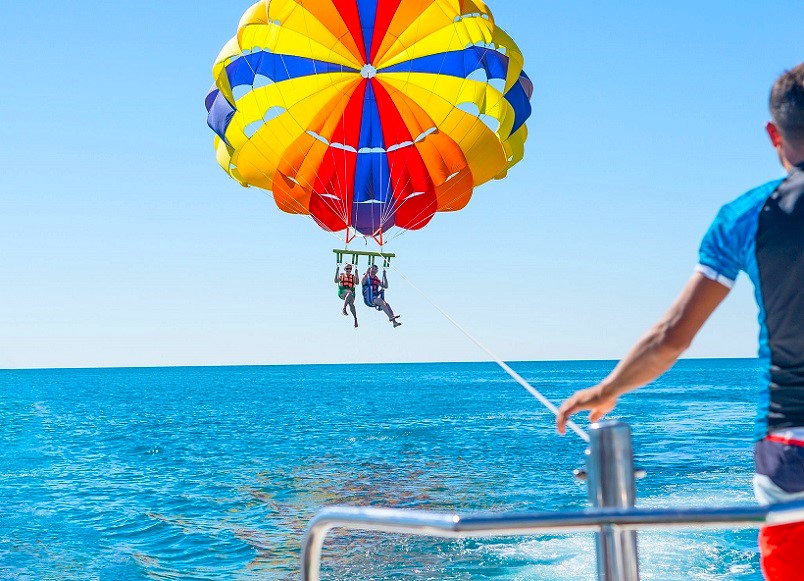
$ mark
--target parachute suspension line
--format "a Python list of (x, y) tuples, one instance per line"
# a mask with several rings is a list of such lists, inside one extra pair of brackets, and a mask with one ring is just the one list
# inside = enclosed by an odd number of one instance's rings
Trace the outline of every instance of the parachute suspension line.
[(396, 193), (403, 190), (407, 185), (411, 183), (411, 178), (409, 173), (404, 184), (400, 184), (404, 174), (400, 172), (399, 176), (397, 179), (396, 183), (392, 183), (391, 178), (394, 172), (395, 165), (398, 160), (398, 156), (394, 155), (394, 163), (391, 163), (389, 167), (389, 177), (388, 184), (391, 190), (386, 192), (386, 196), (388, 202), (384, 209), (380, 224), (382, 226), (388, 221), (392, 214), (396, 213), (399, 207), (404, 201), (397, 205), (397, 200)]
[[(338, 255), (337, 259), (337, 264), (341, 264), (343, 254), (349, 254), (348, 250), (348, 244), (357, 238), (357, 231), (352, 228), (352, 234), (351, 238), (349, 237), (350, 231), (350, 227), (347, 227), (345, 237), (343, 241), (339, 235), (332, 231), (324, 229), (325, 232), (340, 242), (344, 242), (344, 249), (343, 253)], [(305, 208), (298, 200), (293, 200), (300, 210), (299, 215), (305, 217), (318, 226), (322, 227), (311, 214), (304, 212)], [(272, 198), (274, 197), (272, 192), (268, 190), (264, 190), (260, 188), (259, 190), (264, 194)], [(368, 244), (367, 238), (363, 237), (366, 245)], [(338, 251), (333, 251), (337, 254)]]
[[(419, 219), (426, 211), (423, 207), (410, 221), (412, 227), (401, 231), (387, 240), (389, 241), (398, 237), (404, 232), (414, 229), (429, 218), (427, 215)], [(426, 104), (419, 104), (425, 112), (430, 111), (430, 104), (435, 94), (431, 92), (428, 96)], [(395, 212), (406, 200), (403, 200), (398, 206), (395, 200), (391, 203), (392, 208), (389, 208), (389, 215), (391, 211)], [(452, 35), (449, 41), (450, 45), (455, 41), (458, 34), (456, 29), (453, 26)], [(446, 59), (443, 59), (436, 74), (437, 76), (442, 74)], [(440, 122), (437, 122), (430, 118), (437, 129)], [(405, 186), (411, 182), (411, 177), (409, 174)], [(463, 90), (466, 81), (465, 78), (460, 89)], [(443, 125), (443, 118), (440, 123)], [(433, 184), (434, 192), (435, 194), (435, 187)], [(414, 145), (410, 147), (416, 147)]]
[[(405, 180), (398, 178), (396, 183), (392, 183), (391, 177), (394, 165), (389, 166), (388, 180), (379, 180), (386, 182), (389, 189), (385, 194), (389, 199), (387, 204), (383, 204), (384, 208), (379, 211), (379, 229), (372, 234), (363, 237), (367, 246), (369, 237), (379, 244), (382, 250), (383, 244), (392, 241), (411, 230), (415, 229), (430, 218), (426, 213), (427, 209), (422, 209), (411, 218), (411, 228), (406, 229), (400, 228), (399, 231), (388, 236), (383, 230), (383, 226), (393, 213), (408, 200), (403, 200), (398, 204), (394, 195), (399, 188), (408, 186), (412, 181), (409, 174)], [(350, 217), (348, 207), (348, 192), (347, 199), (322, 198), (321, 201), (335, 213), (341, 217), (346, 226), (346, 244), (348, 245), (358, 234), (350, 224)], [(341, 184), (340, 174), (336, 172), (334, 185), (338, 191), (347, 193), (351, 187), (347, 184)], [(461, 195), (459, 192), (449, 197), (447, 202), (449, 206)], [(301, 214), (306, 214), (306, 209), (298, 200), (294, 200), (295, 205), (299, 206)], [(344, 131), (347, 122), (344, 112), (340, 117), (340, 122)], [(372, 222), (376, 222), (375, 207), (371, 205)], [(346, 168), (347, 160), (345, 155), (343, 159), (344, 164), (343, 175), (347, 175)], [(479, 134), (472, 142), (470, 149), (475, 145), (480, 138)], [(312, 221), (320, 227), (324, 226), (308, 214)], [(463, 79), (461, 87), (466, 87), (468, 79)], [(342, 93), (340, 99), (348, 99), (346, 95)], [(443, 62), (439, 68), (438, 75), (442, 72)], [(350, 239), (350, 227), (354, 230), (353, 234)], [(433, 99), (433, 95), (428, 96), (428, 102)], [(482, 123), (478, 118), (474, 123)], [(465, 171), (469, 171), (468, 165)]]
[[(394, 240), (406, 233), (414, 229), (425, 221), (428, 217), (422, 216), (423, 212), (422, 210), (411, 219), (411, 228), (405, 229), (400, 229), (400, 231), (387, 238), (386, 243)], [(470, 151), (478, 142), (482, 134), (478, 134), (469, 147), (464, 150)], [(447, 205), (451, 205), (461, 194), (458, 192), (449, 197)], [(430, 94), (423, 108), (427, 109), (435, 94)], [(469, 79), (463, 78), (461, 86), (461, 92), (463, 91)], [(443, 67), (445, 61), (442, 61), (438, 74), (441, 74)], [(457, 33), (453, 30), (453, 36), (450, 42), (454, 42)], [(463, 171), (470, 171), (468, 164)], [(479, 118), (474, 123), (482, 123)], [(504, 95), (497, 100), (499, 101), (504, 99)], [(439, 124), (434, 122), (437, 129)], [(476, 186), (472, 186), (474, 191)]]
[[(398, 205), (395, 194), (400, 183), (395, 183), (389, 193), (390, 201), (382, 214), (380, 220), (381, 226), (390, 218), (391, 214), (396, 212), (399, 208), (406, 200), (402, 200)], [(414, 223), (414, 227), (424, 222), (427, 218), (418, 219), (426, 210), (421, 210), (413, 217)], [(389, 242), (410, 229), (400, 229), (400, 232), (393, 235), (385, 239), (385, 242)], [(425, 111), (429, 110), (429, 105), (433, 98), (434, 94), (428, 94), (427, 104), (421, 106)], [(457, 31), (453, 28), (450, 44), (454, 42), (457, 36)], [(438, 75), (442, 74), (445, 63), (445, 58), (439, 66)], [(409, 173), (403, 187), (405, 187), (413, 181)], [(439, 124), (433, 121), (434, 124), (437, 128)], [(391, 185), (390, 174), (388, 184)], [(391, 167), (391, 174), (393, 168)]]
[[(493, 359), (495, 363), (503, 369), (507, 374), (524, 388), (555, 415), (558, 415), (558, 408), (522, 377), (465, 329), (448, 314), (443, 310), (420, 289), (415, 285), (397, 268), (393, 267), (389, 264), (389, 268), (391, 268), (399, 275), (431, 305), (439, 312), (455, 327), (482, 350)], [(567, 426), (583, 440), (588, 443), (590, 438), (578, 425), (571, 420), (567, 420)]]
[[(429, 218), (424, 214), (424, 210), (417, 213), (411, 220), (411, 228), (405, 229), (401, 229), (385, 241), (389, 242), (396, 239), (406, 233), (415, 229)], [(449, 197), (447, 201), (447, 205), (451, 205), (461, 194), (459, 189), (458, 192)], [(480, 138), (479, 134), (468, 149), (470, 149), (476, 145)], [(471, 171), (467, 163), (466, 167), (463, 171)], [(482, 123), (479, 119), (474, 123)], [(476, 186), (473, 186), (473, 193)]]
[[(347, 171), (348, 161), (345, 149), (342, 156), (343, 162), (342, 174), (336, 172), (335, 178), (338, 183), (339, 192), (343, 192), (344, 198), (342, 201), (343, 207), (341, 217), (344, 223), (347, 227), (347, 232), (351, 221), (351, 216), (349, 196), (350, 188), (352, 191), (352, 198), (354, 194), (353, 188), (354, 184), (354, 179), (351, 185), (347, 183), (342, 184), (340, 177), (349, 175)], [(341, 130), (344, 136), (346, 135), (346, 127), (347, 123), (346, 116), (350, 98), (341, 90), (341, 102), (345, 102), (340, 116)], [(331, 149), (331, 143), (328, 147)], [(348, 141), (346, 138), (344, 142)]]

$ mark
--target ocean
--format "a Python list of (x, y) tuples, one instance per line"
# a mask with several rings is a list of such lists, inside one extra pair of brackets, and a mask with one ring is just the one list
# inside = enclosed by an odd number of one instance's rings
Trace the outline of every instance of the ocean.
[[(573, 479), (572, 470), (583, 465), (584, 444), (576, 435), (556, 436), (551, 413), (492, 363), (95, 369), (0, 371), (0, 422), (4, 434), (0, 457), (0, 579), (134, 580), (298, 579), (301, 541), (306, 522), (322, 507), (337, 504), (399, 507), (462, 512), (578, 509), (587, 506), (586, 487)], [(623, 398), (613, 417), (631, 424), (637, 464), (648, 472), (637, 484), (638, 507), (752, 505), (752, 433), (758, 372), (756, 359), (683, 360), (659, 381)], [(449, 540), (336, 530), (326, 538), (321, 579), (377, 580), (386, 579), (445, 580), (506, 579), (524, 581), (595, 578), (595, 554), (592, 534), (463, 540)], [(755, 531), (676, 530), (639, 533), (640, 567), (644, 580), (760, 579)], [(516, 362), (510, 365), (557, 404), (576, 389), (594, 384), (613, 368), (614, 362)]]

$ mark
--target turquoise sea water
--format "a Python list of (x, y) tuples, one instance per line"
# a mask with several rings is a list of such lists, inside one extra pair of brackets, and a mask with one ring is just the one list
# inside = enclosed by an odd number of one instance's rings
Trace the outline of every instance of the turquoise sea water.
[[(0, 456), (0, 579), (90, 579), (111, 580), (168, 579), (297, 579), (301, 537), (306, 523), (322, 506), (341, 503), (454, 511), (556, 510), (586, 506), (586, 488), (573, 480), (572, 469), (582, 465), (584, 445), (575, 435), (555, 436), (550, 413), (492, 364), (392, 364), (382, 365), (0, 371), (0, 421), (4, 435)], [(751, 435), (758, 364), (753, 360), (684, 360), (657, 383), (621, 400), (616, 417), (633, 425), (637, 463), (649, 472), (638, 484), (639, 506), (704, 506), (751, 503)], [(594, 548), (591, 534), (487, 540), (440, 540), (339, 531), (327, 538), (322, 579), (544, 580), (591, 579), (594, 575)], [(760, 579), (754, 531), (678, 531), (639, 533), (642, 579)], [(614, 362), (525, 362), (511, 365), (556, 403), (577, 388), (593, 384), (613, 368)]]

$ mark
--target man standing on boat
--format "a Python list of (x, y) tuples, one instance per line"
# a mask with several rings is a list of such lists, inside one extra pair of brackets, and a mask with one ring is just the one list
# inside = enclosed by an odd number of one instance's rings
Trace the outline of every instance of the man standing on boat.
[[(568, 417), (581, 410), (590, 410), (590, 421), (598, 421), (615, 407), (618, 397), (655, 379), (670, 368), (689, 345), (706, 320), (728, 294), (741, 269), (753, 281), (760, 313), (759, 358), (763, 371), (756, 428), (754, 492), (759, 503), (767, 504), (804, 499), (804, 62), (781, 76), (773, 85), (770, 98), (771, 120), (765, 128), (788, 176), (762, 185), (722, 208), (701, 243), (697, 270), (663, 318), (651, 328), (603, 381), (596, 386), (576, 392), (561, 405), (556, 421), (559, 433), (564, 433)], [(804, 577), (804, 522), (763, 528), (759, 535), (762, 569), (766, 578), (785, 581)]]

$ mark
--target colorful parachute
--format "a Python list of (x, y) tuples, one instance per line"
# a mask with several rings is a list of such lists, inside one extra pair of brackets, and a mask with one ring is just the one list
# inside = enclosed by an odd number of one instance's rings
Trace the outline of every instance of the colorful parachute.
[(212, 70), (216, 83), (207, 96), (208, 123), (214, 132), (218, 163), (239, 183), (271, 191), (279, 208), (285, 212), (311, 215), (324, 230), (346, 232), (347, 242), (356, 232), (380, 240), (390, 228), (418, 229), (429, 223), (435, 212), (460, 210), (468, 203), (474, 187), (502, 176), (523, 157), (533, 84), (522, 70), (523, 58), (514, 41), (494, 23), (491, 13), (481, 0), (261, 0), (242, 16), (237, 33), (221, 51)]

